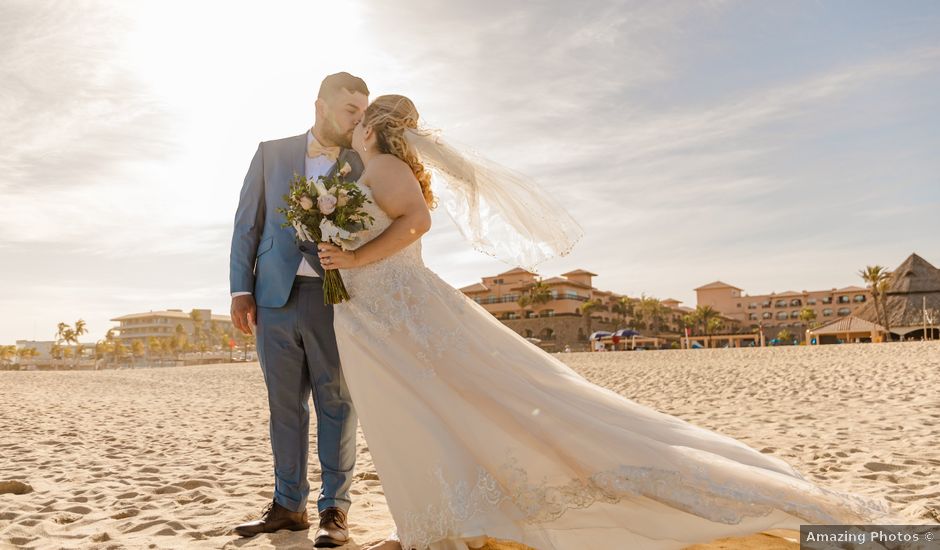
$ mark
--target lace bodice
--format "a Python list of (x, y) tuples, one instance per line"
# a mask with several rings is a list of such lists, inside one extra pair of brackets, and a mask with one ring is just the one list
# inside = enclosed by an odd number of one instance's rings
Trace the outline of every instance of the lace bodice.
[[(348, 248), (355, 250), (380, 235), (393, 221), (376, 203), (370, 186), (357, 181), (356, 184), (370, 200), (363, 205), (363, 211), (374, 218), (374, 222), (366, 229), (360, 232), (354, 244)], [(420, 264), (423, 268), (423, 261), (421, 255), (421, 243), (420, 239), (393, 255), (358, 269), (382, 268), (388, 266), (382, 265), (389, 263), (410, 262)], [(346, 273), (352, 270), (342, 270), (344, 280), (347, 276)]]
[[(434, 374), (433, 363), (446, 348), (459, 349), (463, 346), (458, 326), (450, 330), (426, 322), (429, 312), (425, 310), (435, 297), (442, 298), (459, 309), (479, 306), (458, 290), (446, 284), (424, 264), (421, 251), (421, 240), (419, 239), (401, 250), (387, 257), (364, 266), (352, 269), (339, 269), (351, 299), (335, 306), (334, 326), (354, 331), (368, 331), (383, 338), (404, 337), (415, 341), (423, 350), (417, 358), (422, 370), (410, 374), (425, 376)], [(367, 185), (357, 182), (371, 201), (362, 208), (374, 217), (374, 223), (361, 233), (349, 248), (355, 250), (380, 235), (393, 221), (375, 202), (371, 190)], [(428, 279), (434, 279), (428, 284), (422, 284)]]

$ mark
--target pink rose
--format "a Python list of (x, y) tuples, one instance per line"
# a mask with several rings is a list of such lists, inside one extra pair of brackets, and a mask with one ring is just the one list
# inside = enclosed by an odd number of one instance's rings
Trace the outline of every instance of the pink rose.
[(317, 202), (320, 212), (324, 215), (328, 215), (334, 212), (337, 205), (337, 198), (334, 196), (329, 194), (318, 196)]
[(313, 206), (313, 201), (311, 197), (307, 195), (303, 195), (300, 199), (300, 204), (303, 210), (310, 210)]

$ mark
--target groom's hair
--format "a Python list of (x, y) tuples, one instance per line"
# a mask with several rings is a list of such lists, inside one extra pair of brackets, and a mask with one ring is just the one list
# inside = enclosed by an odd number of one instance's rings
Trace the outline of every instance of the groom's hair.
[(346, 72), (341, 72), (329, 75), (323, 79), (317, 97), (321, 99), (325, 99), (331, 97), (341, 89), (345, 89), (351, 93), (358, 92), (368, 96), (369, 92), (367, 85), (361, 78), (354, 76)]

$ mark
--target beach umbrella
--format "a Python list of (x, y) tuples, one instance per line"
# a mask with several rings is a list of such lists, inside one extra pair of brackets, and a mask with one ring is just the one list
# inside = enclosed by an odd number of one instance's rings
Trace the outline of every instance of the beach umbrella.
[(621, 338), (625, 337), (640, 336), (640, 332), (633, 329), (619, 329), (612, 334)]
[(612, 333), (607, 331), (597, 331), (593, 333), (592, 333), (589, 338), (591, 340), (600, 340), (606, 337), (611, 336), (612, 336)]

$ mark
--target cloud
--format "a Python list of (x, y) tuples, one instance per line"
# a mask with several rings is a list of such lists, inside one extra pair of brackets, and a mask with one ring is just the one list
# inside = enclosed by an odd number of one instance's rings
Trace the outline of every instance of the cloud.
[[(502, 2), (364, 1), (342, 4), (283, 3), (261, 12), (254, 6), (171, 3), (158, 5), (15, 1), (0, 4), (0, 250), (13, 269), (0, 270), (0, 309), (17, 312), (0, 329), (0, 339), (17, 333), (18, 316), (45, 327), (84, 314), (103, 335), (111, 315), (164, 307), (227, 309), (227, 261), (231, 222), (241, 181), (258, 140), (294, 135), (310, 122), (312, 92), (325, 73), (345, 69), (365, 77), (374, 93), (403, 93), (413, 98), (427, 122), (494, 159), (531, 175), (572, 209), (587, 234), (570, 256), (542, 264), (547, 275), (582, 267), (601, 274), (594, 283), (601, 288), (694, 301), (692, 287), (719, 278), (755, 291), (855, 284), (855, 266), (866, 262), (893, 265), (914, 248), (927, 255), (937, 232), (939, 124), (940, 49), (935, 42), (936, 15), (858, 6), (851, 30), (833, 23), (840, 10), (818, 5), (757, 6), (740, 2)], [(425, 263), (457, 287), (510, 268), (465, 244), (445, 214), (435, 213), (433, 232), (424, 239)], [(310, 31), (333, 50), (328, 58), (313, 54)], [(215, 26), (220, 9), (229, 9), (224, 27)]]
[(129, 25), (126, 16), (103, 4), (63, 2), (40, 4), (15, 0), (0, 6), (0, 154), (0, 191), (8, 198), (41, 190), (50, 191), (93, 184), (119, 172), (122, 164), (135, 157), (165, 158), (174, 151), (169, 136), (171, 132), (158, 101), (148, 96), (129, 68), (118, 62), (122, 36), (116, 31)]

